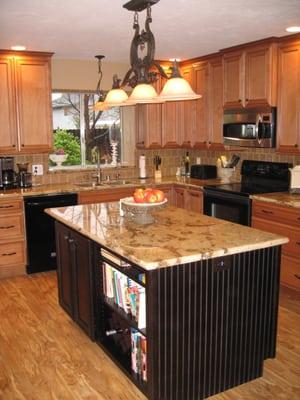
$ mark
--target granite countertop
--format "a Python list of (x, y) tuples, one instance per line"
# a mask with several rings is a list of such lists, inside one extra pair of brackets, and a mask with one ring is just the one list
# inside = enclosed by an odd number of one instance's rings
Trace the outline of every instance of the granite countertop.
[(144, 186), (176, 184), (192, 187), (200, 189), (207, 185), (214, 185), (223, 183), (221, 179), (215, 179), (201, 180), (182, 177), (175, 177), (165, 177), (158, 181), (153, 178), (145, 179), (127, 179), (131, 183), (117, 185), (107, 182), (100, 186), (95, 186), (83, 187), (73, 183), (65, 183), (55, 184), (39, 185), (28, 188), (21, 188), (4, 190), (0, 191), (0, 199), (4, 197), (11, 197), (20, 196), (24, 197), (29, 196), (57, 193), (88, 191), (98, 191), (117, 188)]
[(275, 193), (271, 193), (263, 194), (252, 195), (251, 198), (256, 200), (268, 202), (277, 204), (278, 205), (299, 209), (300, 207), (300, 194), (295, 194), (287, 192), (279, 192)]
[(48, 214), (98, 243), (114, 251), (118, 254), (148, 270), (165, 267), (233, 254), (284, 244), (288, 242), (287, 238), (200, 214), (171, 206), (167, 206), (165, 209), (154, 213), (156, 222), (148, 225), (140, 225), (131, 221), (126, 217), (120, 217), (119, 202), (72, 206), (61, 208), (54, 208), (46, 210)]

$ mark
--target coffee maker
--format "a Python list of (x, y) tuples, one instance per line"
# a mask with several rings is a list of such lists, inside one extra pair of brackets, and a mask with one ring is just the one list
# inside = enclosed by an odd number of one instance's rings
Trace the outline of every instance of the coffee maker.
[(28, 188), (32, 186), (32, 174), (28, 172), (28, 162), (24, 162), (26, 163), (17, 163), (18, 171), (18, 177), (19, 187), (24, 188)]
[(14, 161), (13, 157), (0, 157), (0, 189), (8, 189), (13, 188), (17, 186), (16, 177), (16, 175), (14, 171)]

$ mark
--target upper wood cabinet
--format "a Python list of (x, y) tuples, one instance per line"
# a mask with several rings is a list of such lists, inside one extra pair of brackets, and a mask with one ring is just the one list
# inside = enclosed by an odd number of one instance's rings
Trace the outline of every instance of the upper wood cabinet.
[(223, 56), (224, 97), (224, 109), (247, 107), (268, 106), (276, 106), (277, 98), (277, 43), (267, 43), (248, 46), (240, 50), (225, 52)]
[(223, 139), (223, 78), (222, 59), (219, 55), (209, 60), (208, 64), (209, 68), (208, 74), (209, 78), (208, 93), (208, 117), (209, 139), (209, 148), (212, 150), (224, 150)]
[(136, 127), (137, 137), (136, 144), (137, 148), (141, 149), (146, 148), (162, 148), (162, 104), (140, 104), (136, 106)]
[(162, 147), (167, 148), (176, 148), (181, 147), (184, 140), (184, 105), (185, 101), (171, 101), (163, 104), (162, 107)]
[(0, 154), (30, 153), (47, 152), (51, 150), (52, 144), (52, 119), (51, 96), (51, 53), (21, 52), (19, 53), (0, 50), (0, 89), (1, 93), (0, 104)]
[(279, 48), (279, 53), (278, 57), (279, 61), (278, 74), (278, 114), (277, 137), (277, 145), (279, 152), (292, 153), (300, 153), (300, 36), (297, 40), (284, 41)]

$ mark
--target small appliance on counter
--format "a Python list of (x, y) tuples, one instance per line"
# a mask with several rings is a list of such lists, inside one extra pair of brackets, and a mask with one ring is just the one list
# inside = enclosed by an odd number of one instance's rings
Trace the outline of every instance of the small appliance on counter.
[(192, 178), (205, 180), (206, 179), (213, 179), (217, 178), (217, 167), (214, 165), (205, 165), (199, 164), (201, 165), (195, 164), (197, 165), (192, 165), (191, 168), (190, 177)]
[(155, 180), (160, 180), (162, 176), (161, 173), (161, 157), (157, 155), (155, 155), (154, 160), (155, 170), (154, 174), (155, 176)]
[(14, 161), (13, 157), (0, 157), (0, 189), (9, 189), (17, 187), (18, 185), (15, 172), (14, 171)]
[(291, 168), (289, 169), (290, 173), (290, 192), (295, 193), (299, 193), (300, 195), (300, 165), (298, 165), (293, 168)]
[(28, 172), (28, 165), (29, 163), (25, 162), (27, 163), (17, 163), (18, 171), (19, 169), (18, 175), (18, 179), (19, 187), (24, 188), (28, 188), (32, 187), (32, 174)]

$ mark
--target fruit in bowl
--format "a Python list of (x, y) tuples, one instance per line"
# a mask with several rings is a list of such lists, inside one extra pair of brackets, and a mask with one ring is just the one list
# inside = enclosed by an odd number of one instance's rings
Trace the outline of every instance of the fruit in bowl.
[(138, 203), (159, 203), (164, 201), (165, 200), (165, 196), (164, 192), (158, 189), (157, 189), (148, 188), (146, 189), (139, 188), (134, 191), (133, 196), (135, 202)]

